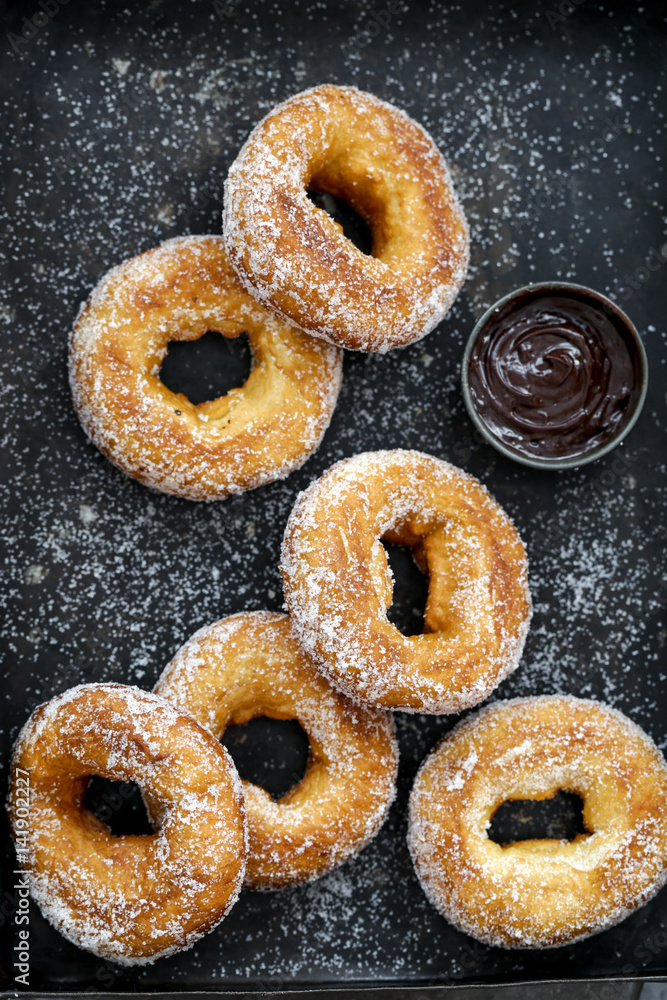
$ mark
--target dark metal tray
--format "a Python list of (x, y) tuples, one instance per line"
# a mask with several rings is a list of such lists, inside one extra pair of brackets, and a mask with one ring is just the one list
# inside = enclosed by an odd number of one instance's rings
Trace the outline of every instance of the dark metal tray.
[[(4, 401), (5, 616), (2, 763), (31, 707), (80, 681), (113, 680), (150, 687), (177, 647), (199, 627), (240, 609), (282, 608), (278, 560), (282, 529), (297, 492), (338, 458), (378, 447), (411, 446), (451, 460), (481, 478), (514, 518), (529, 547), (535, 616), (522, 665), (496, 696), (569, 692), (601, 698), (627, 713), (665, 747), (665, 590), (659, 581), (665, 534), (664, 384), (665, 240), (659, 203), (665, 128), (660, 106), (666, 27), (658, 5), (494, 3), (267, 3), (233, 0), (185, 4), (36, 1), (4, 5), (3, 63), (5, 276), (0, 312)], [(72, 410), (66, 380), (66, 337), (79, 304), (105, 269), (173, 235), (219, 231), (223, 177), (250, 128), (272, 105), (297, 90), (324, 80), (358, 85), (404, 107), (428, 127), (451, 162), (474, 235), (469, 282), (443, 325), (423, 342), (384, 357), (347, 354), (340, 402), (320, 452), (288, 480), (215, 505), (197, 505), (157, 495), (123, 477), (87, 443)], [(245, 893), (228, 919), (194, 949), (141, 970), (123, 971), (67, 944), (31, 907), (31, 991), (174, 992), (491, 984), (554, 979), (648, 978), (667, 974), (667, 893), (615, 929), (572, 947), (536, 953), (488, 949), (454, 930), (428, 905), (411, 868), (405, 844), (405, 803), (417, 765), (455, 719), (399, 716), (401, 767), (399, 797), (378, 839), (354, 861), (311, 886), (270, 894)], [(463, 409), (457, 371), (464, 341), (479, 314), (499, 295), (530, 280), (573, 279), (609, 293), (626, 309), (645, 337), (651, 370), (649, 398), (639, 424), (621, 449), (579, 472), (544, 474), (511, 463), (477, 440)], [(5, 990), (14, 990), (13, 855), (5, 835), (1, 967)], [(397, 621), (415, 623), (421, 583), (398, 556)], [(265, 731), (252, 737), (276, 768), (291, 735)], [(191, 366), (199, 387), (216, 364), (195, 353)]]

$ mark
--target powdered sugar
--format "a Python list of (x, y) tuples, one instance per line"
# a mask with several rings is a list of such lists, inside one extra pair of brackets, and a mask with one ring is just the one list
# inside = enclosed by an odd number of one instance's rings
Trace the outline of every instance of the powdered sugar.
[[(479, 702), (518, 665), (531, 616), (525, 553), (506, 516), (477, 482), (449, 464), (417, 452), (397, 450), (361, 454), (336, 465), (298, 498), (285, 531), (281, 565), (288, 604), (301, 643), (331, 680), (348, 695), (362, 702), (413, 711), (441, 713), (461, 710)], [(447, 558), (447, 573), (461, 574), (427, 609), (424, 635), (405, 637), (386, 622), (385, 609), (391, 601), (391, 584), (376, 559), (368, 559), (366, 548), (373, 554), (378, 537), (407, 529), (412, 543), (424, 546), (427, 560), (434, 559), (432, 587), (439, 587), (437, 559)], [(493, 560), (498, 556), (504, 568), (502, 581)], [(484, 519), (476, 521), (476, 511), (483, 511)], [(429, 558), (429, 545), (436, 547)]]
[(287, 616), (256, 612), (232, 616), (197, 632), (178, 652), (159, 680), (155, 690), (181, 710), (191, 714), (220, 738), (229, 723), (264, 715), (298, 719), (311, 742), (310, 760), (304, 778), (276, 803), (257, 785), (244, 783), (251, 845), (246, 881), (251, 887), (269, 889), (314, 879), (356, 854), (376, 835), (394, 798), (398, 754), (392, 718), (389, 714), (353, 705), (331, 688), (300, 649)]
[[(421, 339), (444, 318), (464, 282), (468, 264), (469, 236), (445, 161), (425, 130), (396, 108), (355, 88), (323, 86), (300, 93), (273, 110), (257, 125), (230, 169), (225, 185), (224, 234), (230, 257), (242, 281), (263, 302), (282, 316), (328, 342), (357, 350), (382, 352)], [(363, 184), (374, 188), (367, 200), (391, 202), (391, 208), (382, 207), (392, 222), (383, 221), (385, 243), (378, 257), (365, 257), (305, 195), (313, 171), (324, 174), (329, 159), (348, 157), (349, 186), (363, 202)], [(345, 117), (350, 117), (346, 138), (335, 136)]]
[[(612, 926), (651, 898), (667, 881), (667, 765), (648, 736), (622, 714), (596, 702), (570, 697), (543, 697), (497, 702), (461, 722), (424, 761), (411, 793), (408, 842), (417, 873), (432, 904), (459, 928), (490, 945), (525, 948), (566, 945)], [(500, 847), (488, 839), (489, 820), (499, 805), (508, 798), (547, 798), (560, 788), (580, 793), (589, 832), (573, 841), (527, 841)]]
[[(663, 39), (649, 10), (582, 5), (552, 30), (545, 5), (468, 7), (431, 2), (405, 5), (385, 28), (363, 4), (312, 4), (187, 4), (170, 20), (163, 5), (107, 6), (103, 27), (97, 7), (68, 5), (15, 56), (6, 42), (7, 257), (0, 325), (2, 332), (5, 545), (3, 726), (5, 762), (18, 729), (34, 705), (80, 680), (116, 680), (150, 687), (177, 648), (200, 626), (236, 611), (283, 604), (278, 567), (282, 532), (297, 493), (341, 457), (379, 448), (417, 448), (454, 462), (488, 484), (527, 542), (536, 610), (522, 662), (499, 693), (587, 692), (627, 711), (665, 746), (665, 621), (660, 525), (665, 519), (664, 463), (657, 446), (665, 427), (661, 378), (665, 343), (662, 270), (644, 284), (632, 277), (650, 249), (664, 244), (660, 149), (664, 91), (660, 55)], [(443, 325), (420, 344), (382, 356), (347, 354), (340, 402), (319, 452), (287, 479), (215, 504), (197, 505), (154, 493), (121, 475), (82, 438), (65, 378), (66, 338), (79, 303), (107, 268), (178, 233), (219, 231), (223, 178), (253, 126), (280, 101), (326, 78), (376, 93), (422, 122), (447, 157), (473, 233), (470, 276)], [(454, 719), (398, 715), (402, 770), (399, 801), (377, 838), (358, 858), (315, 883), (274, 894), (244, 893), (228, 921), (186, 954), (146, 970), (114, 971), (117, 989), (282, 989), (329, 986), (490, 982), (626, 975), (664, 975), (663, 898), (616, 931), (562, 953), (500, 952), (459, 934), (428, 904), (411, 871), (402, 825), (409, 786), (418, 763)], [(474, 321), (497, 297), (529, 281), (557, 277), (581, 281), (617, 297), (646, 338), (653, 387), (640, 425), (616, 453), (585, 470), (550, 475), (520, 469), (475, 439), (461, 402), (457, 363)], [(95, 975), (102, 962), (88, 961), (44, 925), (31, 976), (37, 990), (104, 988)], [(37, 6), (11, 15), (6, 29), (17, 32)], [(159, 95), (148, 84), (156, 69), (171, 70)], [(608, 92), (622, 97), (623, 109), (607, 101)], [(121, 77), (111, 60), (130, 64)]]
[[(23, 728), (14, 750), (14, 766), (29, 775), (30, 812), (24, 857), (32, 895), (45, 916), (70, 942), (124, 965), (142, 965), (191, 946), (224, 917), (239, 896), (245, 869), (245, 830), (242, 787), (230, 758), (196, 724), (183, 725), (183, 717), (165, 700), (137, 689), (120, 685), (79, 685), (38, 709)], [(123, 781), (132, 780), (161, 801), (161, 823), (153, 836), (114, 839), (100, 822), (81, 810), (82, 784), (90, 773)], [(17, 804), (10, 792), (10, 818)]]
[[(331, 418), (341, 384), (342, 362), (341, 353), (279, 322), (241, 290), (228, 264), (221, 236), (176, 238), (113, 269), (103, 278), (80, 313), (70, 340), (70, 380), (75, 407), (90, 439), (121, 469), (154, 489), (195, 500), (215, 500), (280, 479), (299, 467), (318, 446)], [(171, 339), (195, 339), (211, 328), (232, 337), (247, 327), (254, 352), (253, 370), (245, 386), (218, 399), (196, 405), (169, 390), (159, 381), (159, 370)]]

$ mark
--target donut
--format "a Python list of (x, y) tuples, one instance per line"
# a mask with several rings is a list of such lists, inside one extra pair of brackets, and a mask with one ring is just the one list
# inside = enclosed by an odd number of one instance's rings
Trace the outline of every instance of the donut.
[[(72, 943), (121, 965), (142, 965), (189, 947), (222, 920), (236, 900), (243, 882), (246, 855), (245, 820), (241, 785), (229, 755), (207, 731), (154, 694), (117, 684), (86, 684), (73, 688), (36, 709), (19, 735), (13, 754), (8, 810), (18, 857), (27, 874), (31, 894), (47, 920)], [(163, 805), (163, 822), (153, 835), (113, 836), (104, 823), (82, 805), (90, 774), (120, 781), (133, 781)]]
[[(545, 696), (496, 703), (474, 714), (454, 728), (425, 760), (416, 778), (410, 798), (408, 843), (417, 875), (431, 903), (456, 927), (486, 944), (510, 948), (541, 948), (567, 945), (613, 926), (649, 900), (661, 888), (667, 876), (667, 768), (660, 752), (644, 732), (619, 712), (594, 701), (565, 696)], [(505, 800), (551, 798), (560, 788), (581, 795), (586, 832), (573, 840), (535, 839), (499, 845), (486, 834), (493, 814)]]
[[(285, 529), (281, 566), (286, 602), (299, 640), (319, 667), (340, 690), (359, 703), (409, 712), (437, 714), (457, 712), (484, 699), (518, 664), (531, 616), (526, 557), (522, 542), (508, 517), (477, 480), (449, 464), (424, 453), (399, 449), (360, 454), (336, 464), (298, 497)], [(386, 619), (394, 591), (383, 540), (409, 546), (418, 564), (430, 577), (423, 634), (406, 636)]]
[[(242, 281), (267, 306), (305, 331), (346, 349), (381, 352), (414, 342), (430, 332), (445, 316), (465, 280), (469, 253), (469, 230), (453, 189), (447, 165), (428, 133), (399, 109), (353, 87), (325, 84), (298, 94), (278, 106), (256, 126), (231, 167), (225, 185), (223, 228), (229, 256)], [(373, 239), (372, 255), (365, 255), (345, 237), (339, 225), (307, 198), (307, 190), (328, 193), (345, 201), (368, 223)]]
[(248, 822), (249, 847), (245, 886), (257, 889), (272, 889), (316, 879), (355, 854), (376, 835), (393, 800), (398, 758), (392, 717), (386, 712), (356, 707), (329, 685), (297, 644), (287, 615), (258, 612), (233, 615), (199, 631), (181, 648), (158, 681), (155, 691), (220, 738), (227, 727), (264, 715), (276, 719), (297, 719), (309, 738), (310, 753), (305, 776), (277, 801), (255, 783), (243, 782)]
[[(69, 370), (74, 406), (89, 438), (123, 472), (156, 490), (186, 499), (212, 501), (283, 478), (301, 465), (318, 446), (333, 414), (341, 382), (341, 353), (279, 320), (246, 294), (231, 268), (220, 235), (175, 238), (114, 268), (101, 280), (77, 319), (69, 343)], [(160, 381), (159, 371), (171, 340), (195, 340), (211, 329), (231, 339), (247, 331), (253, 355), (253, 368), (246, 383), (221, 397), (195, 405), (182, 394), (172, 392)]]

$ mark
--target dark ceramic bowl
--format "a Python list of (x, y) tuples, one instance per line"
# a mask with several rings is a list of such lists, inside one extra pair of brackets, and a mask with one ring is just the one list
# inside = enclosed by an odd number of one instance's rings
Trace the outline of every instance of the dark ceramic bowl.
[[(471, 420), (484, 439), (505, 456), (521, 464), (535, 468), (560, 470), (574, 468), (595, 461), (613, 450), (629, 433), (635, 425), (645, 401), (648, 383), (648, 368), (644, 345), (633, 323), (619, 307), (604, 295), (585, 286), (567, 282), (554, 281), (531, 284), (515, 290), (499, 300), (487, 310), (475, 326), (467, 343), (462, 360), (461, 379), (464, 401)], [(508, 309), (515, 300), (520, 298), (525, 302), (561, 294), (565, 297), (569, 294), (598, 309), (612, 320), (628, 349), (634, 370), (635, 386), (626, 416), (614, 434), (598, 447), (582, 453), (560, 457), (544, 457), (524, 454), (502, 441), (488, 426), (478, 411), (469, 385), (469, 362), (474, 345), (503, 310)]]

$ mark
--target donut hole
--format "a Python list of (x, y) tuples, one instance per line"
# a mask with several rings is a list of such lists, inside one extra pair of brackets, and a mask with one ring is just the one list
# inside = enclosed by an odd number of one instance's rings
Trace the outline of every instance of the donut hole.
[(111, 834), (118, 837), (128, 835), (152, 835), (155, 831), (150, 822), (140, 788), (136, 783), (116, 781), (97, 775), (91, 775), (83, 799), (82, 805), (108, 827)]
[(563, 840), (572, 841), (589, 833), (584, 824), (583, 811), (584, 804), (581, 796), (573, 792), (559, 790), (552, 797), (543, 799), (524, 799), (508, 800), (502, 803), (493, 816), (488, 831), (488, 838), (501, 846), (507, 846), (517, 842), (528, 840)]
[(428, 595), (429, 579), (421, 570), (415, 561), (412, 550), (409, 546), (393, 543), (383, 539), (382, 543), (385, 551), (393, 579), (393, 589), (392, 602), (387, 611), (387, 619), (404, 635), (409, 636), (421, 633)]
[(286, 720), (260, 716), (242, 724), (228, 726), (221, 741), (232, 757), (241, 778), (263, 788), (275, 800), (279, 799), (304, 778), (309, 758), (310, 748), (308, 737), (297, 720)]
[(252, 353), (247, 332), (234, 337), (225, 336), (211, 330), (195, 340), (182, 340), (170, 342), (159, 372), (160, 381), (174, 393), (184, 395), (194, 405), (224, 397), (230, 390), (243, 386), (251, 373)]
[(311, 202), (324, 211), (341, 227), (346, 238), (350, 240), (363, 254), (370, 256), (373, 251), (373, 236), (371, 230), (364, 219), (355, 210), (351, 205), (342, 199), (326, 191), (310, 187), (306, 193)]

